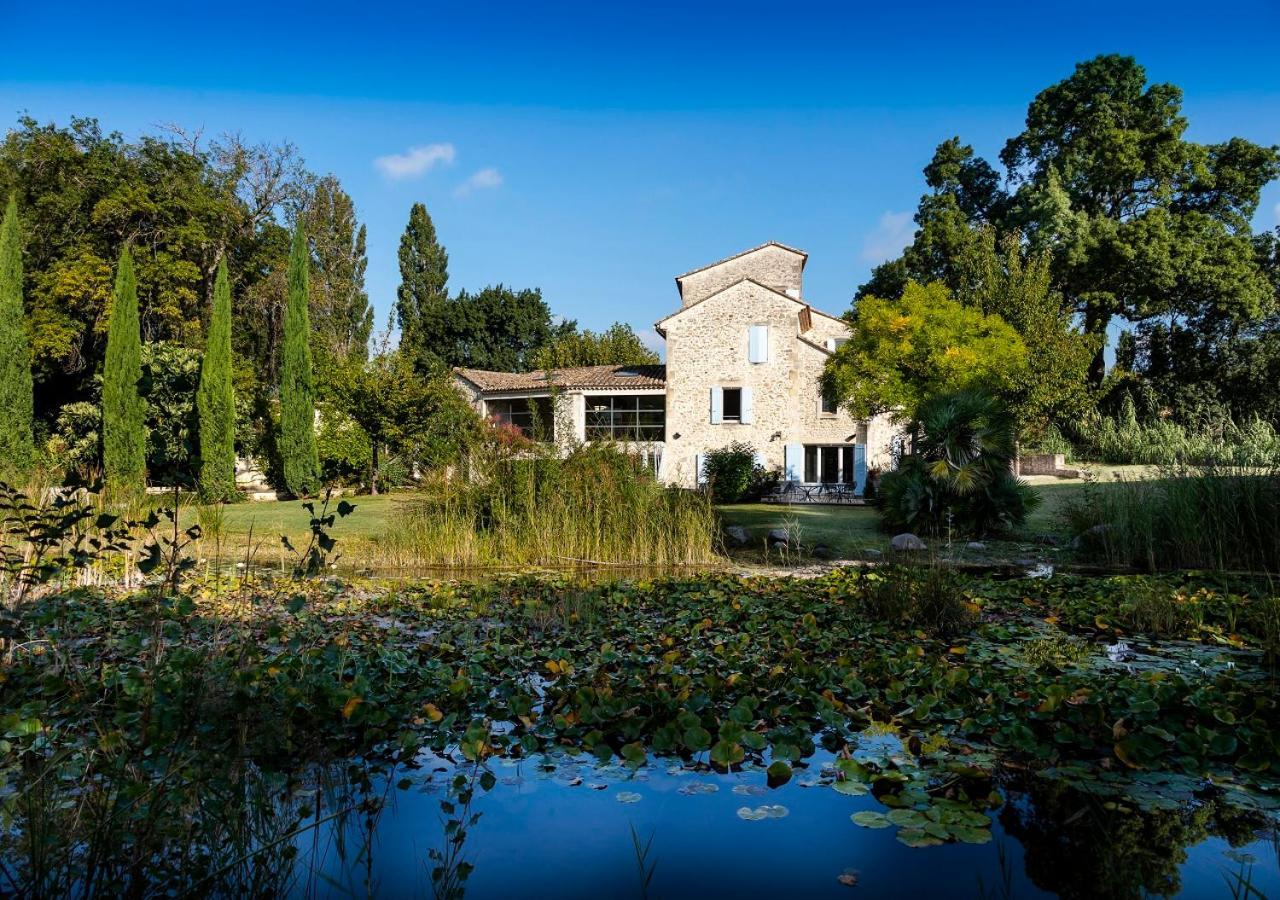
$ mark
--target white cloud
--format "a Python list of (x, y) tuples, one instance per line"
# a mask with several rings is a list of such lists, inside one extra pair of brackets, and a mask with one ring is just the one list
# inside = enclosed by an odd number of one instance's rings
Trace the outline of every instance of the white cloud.
[(1273, 209), (1273, 213), (1276, 224), (1280, 227), (1280, 202), (1278, 202)]
[(503, 184), (503, 177), (496, 168), (485, 168), (477, 171), (455, 188), (454, 193), (456, 197), (463, 197), (477, 190), (490, 189), (495, 189)]
[(887, 211), (881, 215), (876, 227), (864, 240), (860, 258), (875, 265), (898, 256), (904, 248), (912, 242), (915, 230), (912, 213)]
[(420, 176), (440, 164), (450, 164), (454, 161), (456, 154), (454, 145), (450, 143), (437, 143), (412, 147), (404, 153), (382, 156), (374, 159), (374, 166), (386, 177), (396, 180)]

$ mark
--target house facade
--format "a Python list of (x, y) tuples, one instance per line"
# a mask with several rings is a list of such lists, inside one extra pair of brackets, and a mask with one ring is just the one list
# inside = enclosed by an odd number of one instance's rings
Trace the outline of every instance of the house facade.
[(691, 488), (700, 482), (704, 454), (738, 441), (753, 446), (759, 463), (795, 484), (835, 486), (856, 496), (864, 490), (868, 468), (888, 466), (896, 430), (886, 416), (858, 421), (823, 395), (820, 381), (827, 359), (849, 333), (843, 320), (814, 309), (803, 295), (803, 271), (808, 254), (772, 241), (676, 277), (680, 307), (654, 325), (666, 343), (666, 366), (601, 366), (518, 374), (457, 369), (456, 380), (482, 414), (562, 445), (599, 440), (625, 441), (650, 462), (663, 482)]

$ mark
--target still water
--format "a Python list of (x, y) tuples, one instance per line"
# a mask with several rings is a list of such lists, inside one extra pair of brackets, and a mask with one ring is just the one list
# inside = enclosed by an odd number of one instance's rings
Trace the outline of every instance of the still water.
[(1120, 811), (1039, 778), (1023, 789), (1002, 785), (1005, 804), (993, 812), (990, 842), (909, 848), (898, 841), (895, 828), (866, 829), (851, 822), (852, 813), (886, 810), (873, 796), (848, 796), (831, 789), (831, 756), (818, 755), (783, 786), (771, 790), (761, 769), (725, 774), (687, 769), (678, 761), (652, 761), (634, 772), (624, 766), (598, 766), (591, 758), (555, 757), (551, 771), (539, 760), (491, 761), (492, 790), (477, 789), (470, 810), (454, 804), (448, 787), (455, 770), (446, 765), (429, 765), (373, 786), (385, 799), (380, 812), (329, 824), (306, 838), (298, 863), (310, 872), (298, 893), (329, 895), (432, 896), (432, 851), (445, 849), (446, 821), (480, 816), (465, 832), (456, 858), (475, 868), (463, 883), (466, 897), (1053, 897), (1280, 897), (1280, 870), (1274, 838), (1255, 822), (1228, 827), (1235, 848), (1203, 810)]

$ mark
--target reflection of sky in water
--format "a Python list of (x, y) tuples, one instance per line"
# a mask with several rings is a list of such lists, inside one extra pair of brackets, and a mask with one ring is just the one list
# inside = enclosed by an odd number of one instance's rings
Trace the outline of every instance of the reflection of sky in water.
[[(640, 896), (640, 880), (631, 829), (633, 825), (642, 843), (654, 834), (649, 862), (657, 865), (649, 897), (753, 897), (834, 896), (897, 897), (978, 897), (980, 877), (990, 896), (1002, 896), (999, 854), (1002, 848), (1012, 875), (1012, 897), (1049, 896), (1025, 877), (1023, 846), (1002, 831), (999, 813), (994, 811), (993, 840), (985, 845), (954, 844), (912, 850), (897, 842), (895, 828), (865, 829), (851, 823), (849, 815), (862, 810), (886, 811), (872, 796), (847, 796), (818, 783), (826, 755), (819, 755), (780, 789), (766, 789), (763, 770), (721, 775), (684, 771), (678, 761), (654, 760), (634, 774), (623, 767), (565, 760), (552, 772), (543, 771), (536, 761), (493, 761), (498, 785), (487, 794), (479, 790), (472, 811), (483, 814), (466, 841), (463, 857), (476, 867), (466, 885), (467, 897), (555, 897)], [(409, 790), (393, 790), (377, 827), (372, 855), (374, 892), (384, 896), (431, 896), (429, 848), (440, 846), (443, 823), (440, 807), (449, 772), (418, 771)], [(1225, 840), (1210, 838), (1186, 850), (1181, 897), (1224, 896), (1224, 875), (1240, 867)], [(1259, 842), (1244, 849), (1254, 857), (1253, 883), (1267, 896), (1280, 896), (1280, 874), (1271, 844)], [(365, 861), (343, 867), (331, 846), (325, 853), (324, 873), (335, 880), (334, 893), (364, 894)], [(898, 749), (894, 737), (864, 738), (859, 753), (890, 754)], [(348, 858), (362, 846), (360, 835), (351, 829), (346, 833)], [(840, 874), (857, 872), (856, 889), (839, 882)], [(740, 814), (778, 805), (786, 808), (763, 816)]]

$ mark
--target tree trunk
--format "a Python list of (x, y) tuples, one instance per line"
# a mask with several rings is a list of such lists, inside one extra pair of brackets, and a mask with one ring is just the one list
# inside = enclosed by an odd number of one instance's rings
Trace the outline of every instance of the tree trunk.
[(378, 477), (379, 443), (375, 439), (371, 444), (370, 486), (370, 495), (378, 495)]

